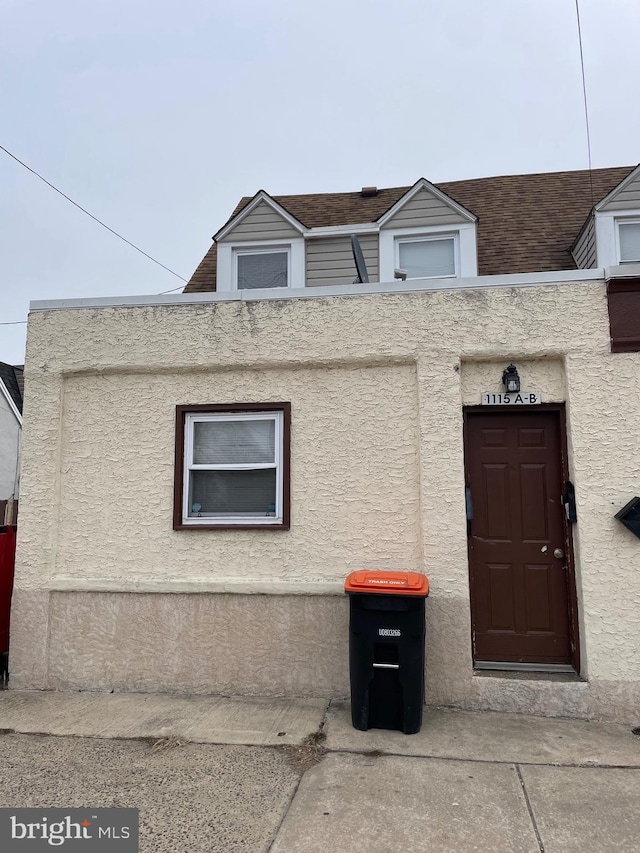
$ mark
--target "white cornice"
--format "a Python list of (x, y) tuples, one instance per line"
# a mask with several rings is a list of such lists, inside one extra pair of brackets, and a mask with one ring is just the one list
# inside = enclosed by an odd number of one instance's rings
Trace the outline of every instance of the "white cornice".
[(318, 227), (305, 230), (304, 233), (305, 238), (315, 238), (337, 236), (348, 236), (352, 234), (374, 234), (379, 233), (380, 227), (378, 223), (359, 223), (359, 224)]
[[(497, 287), (532, 287), (553, 284), (577, 284), (605, 280), (605, 269), (584, 269), (545, 272), (459, 278), (419, 279), (362, 284), (323, 286), (303, 288), (279, 288), (247, 290), (220, 293), (212, 292), (181, 294), (151, 295), (32, 301), (30, 305), (30, 314), (55, 310), (68, 310), (106, 308), (127, 308), (157, 306), (182, 306), (226, 302), (244, 302), (335, 297), (346, 297), (456, 290), (473, 290)], [(632, 265), (624, 265), (625, 275), (633, 275)]]
[(610, 266), (605, 269), (605, 280), (609, 281), (613, 279), (618, 280), (626, 278), (631, 278), (636, 279), (640, 278), (640, 263), (629, 263), (620, 265)]

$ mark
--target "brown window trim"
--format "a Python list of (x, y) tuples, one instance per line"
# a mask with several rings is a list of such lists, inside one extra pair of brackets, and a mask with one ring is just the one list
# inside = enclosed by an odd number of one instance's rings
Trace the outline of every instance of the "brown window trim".
[[(220, 404), (176, 405), (176, 412), (173, 530), (261, 530), (265, 531), (282, 530), (290, 530), (290, 444), (291, 402), (278, 402), (276, 403), (244, 403)], [(281, 524), (232, 524), (225, 523), (195, 524), (184, 524), (182, 518), (182, 507), (184, 472), (184, 435), (186, 415), (194, 413), (238, 412), (269, 412), (272, 411), (283, 412), (282, 484), (283, 492), (283, 516)]]

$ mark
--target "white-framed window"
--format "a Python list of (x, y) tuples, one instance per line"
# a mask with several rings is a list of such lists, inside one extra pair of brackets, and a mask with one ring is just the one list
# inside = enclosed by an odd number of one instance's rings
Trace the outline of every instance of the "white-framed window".
[(176, 462), (174, 511), (174, 528), (203, 527), (268, 527), (289, 528), (289, 429), (290, 405), (286, 403), (177, 407)]
[(277, 247), (249, 248), (236, 248), (233, 252), (233, 271), (235, 286), (237, 290), (288, 287), (291, 277), (291, 249), (289, 244)]
[(620, 264), (640, 262), (640, 219), (633, 219), (625, 220), (619, 219), (617, 223), (618, 257), (618, 261)]
[(406, 270), (408, 279), (423, 278), (436, 278), (457, 277), (459, 265), (458, 260), (459, 250), (457, 234), (435, 234), (397, 237), (395, 242), (396, 262), (396, 267)]
[(621, 211), (617, 210), (595, 211), (596, 263), (598, 267), (603, 268), (640, 263), (640, 209)]
[(265, 240), (246, 242), (221, 242), (217, 244), (217, 270), (216, 289), (220, 292), (244, 290), (249, 292), (262, 289), (275, 290), (282, 288), (305, 288), (305, 242), (303, 237), (283, 240)]
[(478, 275), (477, 264), (476, 228), (475, 221), (451, 225), (395, 228), (385, 227), (381, 229), (379, 237), (380, 265), (380, 281), (394, 281), (394, 269), (407, 269), (407, 279), (438, 279), (474, 277)]

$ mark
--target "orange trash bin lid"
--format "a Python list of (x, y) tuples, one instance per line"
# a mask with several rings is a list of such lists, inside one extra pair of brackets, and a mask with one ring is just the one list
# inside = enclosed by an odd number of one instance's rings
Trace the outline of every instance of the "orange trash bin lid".
[(427, 576), (420, 573), (408, 571), (383, 571), (360, 569), (350, 573), (345, 580), (345, 591), (349, 593), (360, 593), (397, 594), (407, 596), (419, 596), (426, 597), (429, 592), (429, 582)]

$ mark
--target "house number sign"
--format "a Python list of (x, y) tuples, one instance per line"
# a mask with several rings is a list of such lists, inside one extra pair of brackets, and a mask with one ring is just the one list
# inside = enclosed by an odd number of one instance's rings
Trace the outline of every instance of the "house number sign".
[(538, 392), (518, 392), (514, 393), (486, 393), (482, 394), (482, 405), (532, 405), (541, 404), (541, 394)]

